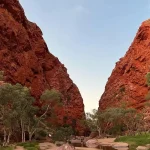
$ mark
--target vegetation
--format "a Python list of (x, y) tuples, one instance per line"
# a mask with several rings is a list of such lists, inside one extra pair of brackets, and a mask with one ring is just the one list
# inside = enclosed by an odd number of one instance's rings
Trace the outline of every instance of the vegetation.
[[(141, 114), (138, 113), (134, 111), (136, 110), (129, 111), (132, 113), (123, 118), (123, 121), (127, 123), (126, 126), (129, 131), (132, 132), (136, 131), (135, 134), (128, 134), (127, 136), (123, 136), (116, 139), (116, 142), (125, 142), (129, 144), (131, 150), (135, 150), (137, 146), (144, 146), (150, 142), (149, 124), (149, 116), (146, 115), (149, 115), (148, 112), (150, 104), (149, 99), (150, 101), (150, 90), (146, 96), (145, 95), (146, 104), (142, 111), (141, 110)], [(148, 72), (146, 76), (146, 83), (149, 88), (150, 86), (150, 72)], [(131, 117), (132, 115), (134, 117)], [(127, 116), (131, 116), (129, 117)], [(136, 125), (135, 123), (136, 121)]]
[[(39, 102), (40, 107), (35, 106), (35, 98), (31, 94), (30, 89), (19, 84), (11, 85), (13, 84), (5, 83), (0, 86), (0, 123), (1, 127), (0, 132), (3, 133), (2, 139), (0, 139), (2, 142), (3, 150), (11, 150), (12, 148), (8, 146), (12, 139), (12, 135), (21, 135), (21, 139), (22, 143), (18, 144), (28, 150), (39, 150), (39, 146), (36, 142), (32, 142), (33, 138), (40, 138), (48, 136), (51, 132), (53, 141), (61, 141), (65, 142), (70, 140), (71, 135), (75, 133), (76, 122), (76, 118), (72, 119), (72, 127), (68, 126), (67, 123), (68, 117), (64, 115), (63, 121), (66, 126), (60, 127), (53, 127), (47, 122), (47, 118), (50, 118), (55, 115), (53, 108), (58, 105), (61, 106), (61, 99), (62, 95), (57, 91), (53, 89), (44, 91), (41, 95), (38, 102)], [(129, 143), (130, 147), (133, 149), (139, 145), (144, 145), (149, 143), (150, 134), (138, 134), (141, 132), (149, 130), (150, 129), (145, 128), (144, 115), (133, 108), (130, 108), (125, 105), (121, 105), (118, 107), (112, 107), (105, 110), (98, 110), (94, 109), (91, 113), (86, 113), (86, 119), (82, 120), (84, 125), (88, 126), (91, 131), (97, 131), (99, 134), (99, 136), (104, 135), (127, 135), (127, 136), (120, 137), (115, 140)], [(150, 72), (146, 76), (146, 82), (149, 87), (150, 85)], [(125, 92), (125, 88), (123, 85), (120, 89), (121, 94)], [(3, 81), (3, 72), (0, 72), (0, 80)], [(145, 99), (150, 100), (150, 92)], [(26, 142), (27, 138), (31, 142)]]
[[(0, 123), (1, 127), (0, 132), (3, 132), (3, 139), (0, 139), (2, 142), (2, 146), (7, 146), (10, 142), (11, 139), (16, 133), (18, 137), (21, 133), (21, 138), (22, 142), (25, 142), (27, 137), (28, 137), (30, 141), (32, 140), (33, 136), (33, 135), (37, 135), (40, 131), (44, 131), (48, 133), (50, 131), (50, 127), (47, 122), (47, 117), (48, 113), (52, 113), (51, 108), (56, 105), (58, 104), (61, 99), (61, 94), (55, 90), (45, 90), (41, 96), (40, 101), (41, 108), (35, 106), (35, 101), (34, 97), (32, 97), (30, 93), (30, 89), (21, 85), (22, 84), (17, 84), (13, 85), (8, 83), (4, 83), (0, 88)], [(3, 79), (3, 72), (0, 73), (0, 78)]]
[(104, 118), (100, 112), (101, 111), (99, 111), (95, 109), (93, 109), (92, 113), (86, 113), (86, 120), (84, 122), (85, 125), (89, 127), (91, 131), (96, 131), (99, 133), (99, 137), (101, 135), (102, 131), (102, 125), (104, 122)]
[(52, 136), (53, 141), (62, 141), (66, 142), (66, 141), (70, 140), (70, 137), (73, 133), (73, 129), (70, 127), (61, 127), (57, 129)]
[(109, 108), (103, 111), (93, 110), (92, 113), (87, 113), (86, 116), (85, 124), (92, 130), (90, 131), (98, 131), (99, 135), (107, 135), (105, 134), (117, 135), (123, 133), (127, 133), (125, 134), (131, 135), (135, 134), (140, 126), (142, 117), (142, 114), (139, 113), (135, 110), (137, 109), (123, 107)]
[(13, 147), (7, 146), (5, 147), (0, 147), (1, 150), (14, 150)]
[(140, 134), (133, 136), (126, 136), (120, 137), (115, 140), (117, 142), (125, 142), (129, 144), (130, 150), (134, 150), (139, 146), (145, 146), (145, 145), (150, 143), (150, 134), (149, 133), (147, 134)]

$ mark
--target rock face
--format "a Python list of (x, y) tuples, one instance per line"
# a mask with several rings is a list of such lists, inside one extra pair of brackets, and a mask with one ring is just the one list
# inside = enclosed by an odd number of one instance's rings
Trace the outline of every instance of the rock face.
[(121, 103), (126, 102), (127, 104), (128, 105), (138, 109), (140, 109), (143, 107), (145, 100), (145, 96), (148, 92), (148, 88), (146, 84), (145, 76), (149, 71), (150, 73), (150, 20), (148, 20), (143, 22), (138, 31), (134, 40), (129, 49), (123, 58), (120, 59), (116, 64), (116, 66), (112, 72), (112, 73), (106, 85), (105, 90), (99, 102), (99, 109), (104, 109), (108, 107), (115, 106), (119, 105)]
[(84, 106), (82, 98), (78, 89), (76, 85), (72, 81), (67, 73), (67, 69), (60, 62), (57, 58), (50, 53), (45, 42), (44, 41), (42, 36), (42, 32), (36, 24), (28, 21), (24, 13), (24, 11), (20, 4), (18, 0), (0, 0), (0, 70), (5, 71), (6, 81), (14, 84), (17, 83), (21, 83), (21, 84), (31, 88), (32, 95), (37, 99), (37, 103), (38, 105), (38, 100), (42, 92), (46, 89), (55, 89), (61, 92), (63, 96), (63, 100), (64, 106), (62, 109), (57, 110), (58, 121), (63, 124), (64, 118), (67, 123), (73, 124), (77, 124), (77, 128), (80, 128), (78, 122), (77, 118), (81, 119), (82, 115), (84, 115)]

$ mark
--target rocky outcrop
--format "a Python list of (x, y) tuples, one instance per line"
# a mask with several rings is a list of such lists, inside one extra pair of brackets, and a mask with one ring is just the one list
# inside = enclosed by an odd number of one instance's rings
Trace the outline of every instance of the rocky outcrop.
[(32, 95), (37, 99), (36, 103), (38, 104), (38, 100), (41, 94), (45, 89), (55, 89), (61, 92), (63, 96), (63, 109), (56, 109), (58, 121), (63, 124), (65, 117), (65, 122), (76, 125), (77, 123), (77, 128), (81, 128), (79, 126), (78, 119), (81, 119), (84, 114), (84, 106), (82, 98), (79, 91), (77, 87), (70, 78), (67, 72), (67, 70), (61, 62), (54, 56), (50, 53), (46, 44), (42, 36), (42, 32), (38, 26), (34, 23), (28, 21), (24, 13), (24, 11), (20, 4), (18, 0), (0, 0), (0, 70), (4, 70), (6, 78), (6, 82), (14, 83), (21, 83), (21, 84), (31, 88)]
[(117, 106), (124, 102), (128, 105), (138, 109), (140, 109), (143, 107), (145, 100), (145, 96), (148, 92), (148, 88), (146, 84), (145, 76), (149, 71), (150, 73), (150, 20), (146, 20), (148, 21), (143, 22), (138, 31), (134, 40), (129, 49), (124, 57), (119, 60), (120, 61), (116, 63), (116, 66), (112, 72), (112, 73), (106, 85), (105, 90), (99, 102), (99, 109), (104, 109), (108, 107)]

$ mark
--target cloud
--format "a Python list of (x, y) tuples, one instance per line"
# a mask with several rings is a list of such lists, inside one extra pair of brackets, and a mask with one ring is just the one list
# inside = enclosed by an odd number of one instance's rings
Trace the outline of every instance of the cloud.
[(89, 12), (84, 6), (80, 5), (79, 5), (75, 7), (75, 11), (78, 13), (89, 13)]

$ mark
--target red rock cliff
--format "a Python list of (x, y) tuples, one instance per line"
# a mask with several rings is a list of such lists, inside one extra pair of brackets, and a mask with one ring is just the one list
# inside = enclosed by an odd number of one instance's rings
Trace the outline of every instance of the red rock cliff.
[(105, 109), (105, 108), (113, 106), (116, 106), (123, 102), (125, 102), (129, 105), (139, 109), (144, 105), (145, 99), (145, 95), (146, 95), (148, 91), (148, 87), (146, 85), (145, 75), (149, 72), (150, 72), (150, 20), (146, 20), (148, 21), (143, 22), (138, 31), (134, 40), (129, 49), (124, 57), (119, 60), (120, 61), (116, 63), (116, 66), (112, 72), (112, 73), (106, 85), (105, 90), (99, 102), (99, 108)]
[(44, 41), (42, 36), (42, 32), (36, 24), (28, 21), (24, 13), (24, 11), (20, 4), (18, 0), (0, 0), (0, 70), (3, 70), (5, 73), (7, 82), (16, 83), (21, 83), (21, 84), (31, 88), (33, 96), (38, 100), (42, 92), (46, 89), (51, 89), (53, 88), (60, 91), (63, 95), (63, 101), (67, 103), (61, 110), (57, 110), (57, 114), (59, 122), (63, 122), (64, 117), (68, 116), (68, 122), (71, 124), (73, 120), (77, 120), (81, 118), (84, 113), (84, 106), (82, 98), (78, 89), (76, 85), (72, 81), (67, 73), (67, 69), (60, 62), (57, 58), (50, 53), (45, 42)]

